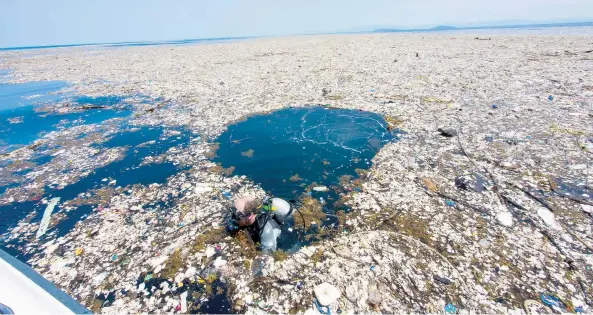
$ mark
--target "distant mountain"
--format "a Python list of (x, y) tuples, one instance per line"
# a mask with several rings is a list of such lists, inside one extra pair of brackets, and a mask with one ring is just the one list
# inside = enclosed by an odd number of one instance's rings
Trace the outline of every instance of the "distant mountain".
[(469, 26), (458, 27), (452, 26), (438, 26), (431, 28), (400, 29), (398, 28), (378, 28), (373, 30), (372, 32), (382, 33), (395, 32), (428, 32), (441, 31), (464, 30), (494, 29), (503, 29), (526, 28), (534, 28), (557, 27), (566, 27), (589, 26), (593, 26), (593, 22), (571, 22), (569, 23), (549, 23), (527, 24), (498, 25), (491, 25)]
[(515, 19), (497, 20), (477, 22), (459, 23), (453, 24), (459, 27), (483, 27), (488, 26), (523, 25), (529, 25), (552, 24), (580, 23), (588, 21), (593, 21), (593, 17), (581, 17), (579, 18), (567, 18), (559, 19), (537, 20)]
[(433, 31), (441, 31), (452, 30), (456, 30), (459, 28), (452, 26), (439, 26), (428, 29), (428, 30)]
[(373, 32), (424, 32), (439, 31), (443, 31), (458, 30), (459, 28), (453, 26), (449, 26), (441, 25), (442, 26), (438, 26), (430, 28), (418, 28), (410, 29), (388, 28), (384, 28), (374, 29)]

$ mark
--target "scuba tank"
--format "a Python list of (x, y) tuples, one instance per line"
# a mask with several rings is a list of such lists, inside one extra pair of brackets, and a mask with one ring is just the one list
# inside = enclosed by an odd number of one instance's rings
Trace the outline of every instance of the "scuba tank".
[(275, 220), (281, 225), (282, 225), (285, 219), (291, 217), (292, 215), (292, 205), (288, 202), (282, 199), (278, 198), (272, 198), (271, 201), (271, 205)]

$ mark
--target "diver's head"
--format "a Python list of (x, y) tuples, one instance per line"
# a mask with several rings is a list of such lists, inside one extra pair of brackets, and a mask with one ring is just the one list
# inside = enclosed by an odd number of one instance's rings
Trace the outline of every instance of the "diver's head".
[(237, 222), (239, 226), (249, 226), (254, 223), (262, 201), (252, 196), (245, 196), (235, 201), (234, 207), (235, 205), (235, 215)]

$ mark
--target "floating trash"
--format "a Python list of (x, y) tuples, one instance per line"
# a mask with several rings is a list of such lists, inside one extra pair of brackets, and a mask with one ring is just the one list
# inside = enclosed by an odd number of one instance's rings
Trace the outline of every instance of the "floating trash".
[(37, 232), (37, 238), (41, 237), (42, 236), (46, 233), (51, 217), (51, 215), (55, 207), (58, 203), (60, 201), (60, 197), (55, 197), (50, 200), (44, 212), (39, 228)]
[(444, 310), (446, 313), (453, 314), (457, 313), (458, 310), (457, 307), (452, 304), (449, 303), (445, 305)]

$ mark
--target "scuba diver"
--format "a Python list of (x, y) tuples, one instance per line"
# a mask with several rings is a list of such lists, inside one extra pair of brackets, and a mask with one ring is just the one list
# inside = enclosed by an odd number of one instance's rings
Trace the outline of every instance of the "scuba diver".
[(260, 243), (263, 251), (274, 251), (277, 247), (277, 239), (281, 233), (281, 227), (287, 219), (292, 216), (293, 208), (292, 204), (280, 198), (270, 198), (258, 199), (252, 196), (245, 196), (235, 201), (234, 206), (234, 211), (231, 211), (231, 215), (226, 225), (226, 230), (230, 233), (234, 233), (243, 228), (247, 230), (254, 241)]

